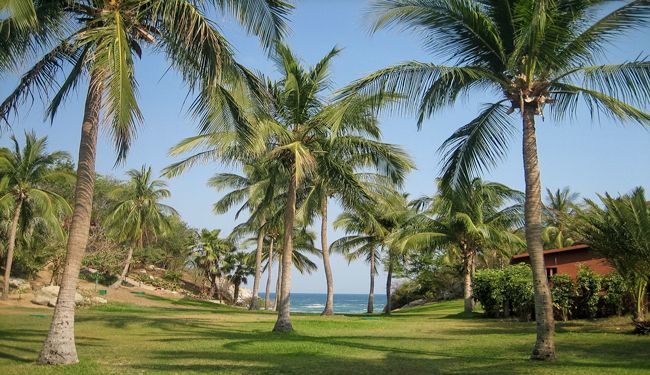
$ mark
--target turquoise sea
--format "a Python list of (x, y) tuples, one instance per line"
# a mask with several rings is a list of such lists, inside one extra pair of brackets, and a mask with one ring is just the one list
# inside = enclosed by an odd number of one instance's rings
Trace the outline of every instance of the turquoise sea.
[[(326, 298), (326, 294), (316, 293), (291, 293), (291, 312), (320, 313), (324, 310)], [(334, 309), (335, 313), (366, 313), (368, 296), (367, 294), (334, 294)], [(385, 294), (375, 294), (374, 299), (374, 313), (380, 313), (383, 309), (386, 302), (386, 298)], [(271, 300), (275, 300), (275, 293), (270, 293)], [(264, 293), (261, 293), (259, 297), (264, 298)]]

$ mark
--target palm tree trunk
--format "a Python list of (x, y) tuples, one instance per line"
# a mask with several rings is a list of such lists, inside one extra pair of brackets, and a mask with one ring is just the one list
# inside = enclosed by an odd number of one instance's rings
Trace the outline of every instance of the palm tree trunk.
[(279, 311), (279, 303), (280, 297), (282, 293), (281, 289), (282, 267), (282, 258), (280, 257), (279, 259), (278, 274), (276, 282), (275, 296), (274, 307), (275, 311)]
[(270, 288), (272, 279), (273, 259), (273, 253), (274, 239), (275, 238), (271, 237), (269, 247), (269, 253), (267, 269), (267, 279), (265, 293), (265, 299), (264, 306), (265, 310), (269, 310), (270, 300)]
[(537, 340), (531, 355), (531, 359), (542, 360), (553, 360), (555, 356), (554, 332), (555, 328), (552, 306), (552, 301), (544, 263), (541, 215), (542, 209), (540, 171), (538, 161), (535, 127), (535, 105), (525, 104), (523, 115), (523, 155), (526, 189), (525, 212), (525, 231), (527, 246), (533, 272), (536, 326), (537, 326)]
[(7, 248), (6, 260), (6, 264), (5, 268), (3, 289), (2, 300), (8, 300), (9, 298), (10, 277), (15, 245), (18, 222), (19, 220), (23, 202), (23, 198), (19, 198), (16, 204), (14, 215), (11, 224)]
[[(239, 297), (240, 286), (240, 282), (236, 282), (234, 286), (233, 301), (233, 305), (236, 305)], [(254, 298), (256, 297), (254, 296), (253, 296)]]
[(208, 297), (213, 300), (216, 289), (216, 275), (211, 273), (210, 272), (208, 277), (210, 282), (210, 288), (208, 292)]
[(391, 306), (391, 292), (392, 280), (393, 264), (393, 260), (391, 255), (389, 255), (389, 262), (387, 279), (386, 286), (386, 297), (387, 299), (386, 304), (384, 309), (384, 313), (389, 314), (390, 314), (392, 309)]
[(74, 332), (75, 295), (81, 263), (88, 241), (92, 210), (95, 175), (96, 150), (98, 123), (100, 114), (103, 86), (103, 73), (96, 69), (92, 71), (85, 105), (79, 152), (75, 193), (75, 204), (69, 232), (65, 264), (58, 297), (58, 301), (55, 308), (51, 325), (39, 358), (40, 364), (68, 364), (78, 362)]
[(263, 218), (258, 231), (257, 244), (255, 262), (255, 272), (253, 285), (252, 296), (249, 307), (249, 310), (258, 310), (258, 299), (260, 283), (261, 273), (261, 267), (263, 247), (264, 236), (265, 234), (263, 228), (265, 224), (265, 220)]
[(370, 258), (370, 289), (368, 297), (367, 313), (371, 315), (374, 311), (374, 294), (375, 272), (375, 254), (374, 249), (371, 249)]
[(295, 161), (291, 169), (291, 180), (289, 184), (284, 223), (284, 234), (282, 264), (281, 295), (279, 303), (278, 318), (273, 329), (276, 332), (288, 332), (293, 331), (290, 314), (291, 269), (292, 265), (293, 239), (292, 237), (295, 218), (296, 204), (297, 178)]
[(121, 273), (118, 277), (118, 280), (113, 283), (110, 287), (110, 288), (115, 289), (119, 288), (126, 277), (128, 273), (133, 254), (133, 246), (130, 246), (127, 254), (127, 258), (124, 265), (123, 269)]
[(474, 306), (474, 302), (472, 294), (472, 284), (474, 256), (474, 250), (469, 248), (467, 245), (462, 245), (463, 257), (464, 265), (463, 273), (464, 271), (464, 313), (472, 313)]
[(326, 195), (324, 195), (321, 204), (321, 238), (322, 254), (327, 286), (327, 291), (326, 304), (324, 310), (321, 315), (327, 315), (325, 316), (333, 315), (333, 280), (330, 262), (330, 257), (328, 245), (327, 232), (328, 201), (327, 195)]

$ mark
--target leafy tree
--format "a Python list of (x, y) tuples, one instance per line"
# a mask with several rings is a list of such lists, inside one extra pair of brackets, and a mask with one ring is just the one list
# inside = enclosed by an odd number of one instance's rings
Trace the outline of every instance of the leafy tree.
[(202, 229), (199, 234), (197, 241), (192, 247), (191, 252), (191, 262), (199, 269), (203, 272), (210, 286), (208, 297), (212, 299), (215, 294), (221, 299), (223, 291), (219, 290), (219, 279), (225, 275), (225, 259), (230, 255), (236, 251), (236, 245), (228, 238), (220, 238), (221, 231), (218, 229), (212, 230)]
[(606, 258), (613, 264), (624, 279), (635, 301), (634, 315), (637, 320), (645, 320), (647, 308), (647, 286), (649, 281), (650, 257), (650, 208), (643, 188), (637, 187), (629, 195), (625, 195), (615, 198), (607, 194), (598, 197), (604, 207), (600, 207), (595, 201), (586, 200), (587, 209), (580, 217), (581, 224), (578, 229), (582, 238), (592, 249)]
[(8, 114), (36, 93), (48, 94), (52, 87), (60, 87), (49, 101), (47, 113), (52, 119), (61, 104), (86, 76), (88, 81), (81, 135), (75, 196), (75, 206), (69, 234), (67, 255), (60, 293), (49, 333), (39, 359), (43, 364), (66, 364), (78, 362), (74, 340), (74, 296), (83, 253), (88, 241), (95, 173), (96, 144), (99, 119), (103, 116), (118, 151), (118, 160), (124, 160), (137, 128), (143, 117), (137, 104), (134, 57), (142, 57), (143, 47), (155, 45), (155, 50), (164, 54), (192, 91), (200, 93), (190, 109), (204, 127), (209, 127), (215, 117), (239, 118), (228, 105), (230, 97), (224, 93), (224, 86), (239, 81), (251, 82), (249, 72), (235, 61), (230, 47), (216, 25), (206, 17), (206, 12), (213, 8), (233, 14), (249, 32), (260, 37), (266, 48), (283, 34), (285, 17), (290, 7), (284, 1), (270, 0), (238, 1), (234, 0), (130, 0), (126, 1), (84, 0), (65, 0), (43, 1), (33, 0), (38, 27), (13, 27), (21, 21), (11, 18), (4, 21), (0, 41), (0, 74), (13, 70), (23, 70), (24, 62), (36, 60), (35, 64), (26, 70), (16, 88), (0, 105), (0, 118), (8, 120)]
[(109, 232), (118, 242), (126, 243), (128, 248), (127, 257), (118, 280), (110, 287), (118, 288), (126, 277), (131, 263), (134, 249), (144, 249), (145, 239), (149, 242), (156, 238), (170, 229), (169, 217), (178, 215), (175, 209), (160, 202), (171, 195), (170, 191), (166, 189), (166, 183), (161, 180), (153, 179), (151, 167), (142, 166), (140, 170), (132, 169), (127, 172), (130, 179), (125, 186), (120, 186), (110, 193), (117, 202), (106, 219), (105, 224)]
[(64, 237), (62, 221), (64, 215), (69, 214), (71, 210), (66, 200), (54, 191), (47, 189), (46, 183), (62, 178), (73, 179), (72, 174), (60, 173), (52, 168), (60, 161), (69, 158), (68, 154), (62, 151), (47, 152), (47, 137), (37, 138), (35, 134), (26, 132), (23, 148), (16, 138), (12, 136), (13, 149), (4, 148), (0, 149), (0, 206), (12, 213), (7, 235), (6, 258), (2, 299), (7, 300), (9, 296), (9, 285), (17, 233), (20, 226), (25, 230), (37, 221), (50, 233), (59, 239)]
[(450, 57), (448, 65), (411, 61), (380, 70), (352, 84), (345, 92), (368, 93), (386, 92), (401, 94), (405, 99), (400, 109), (414, 109), (418, 115), (418, 126), (441, 109), (480, 90), (496, 93), (501, 99), (484, 107), (476, 118), (458, 129), (442, 146), (446, 160), (443, 166), (443, 180), (447, 185), (465, 184), (478, 173), (492, 166), (505, 156), (508, 142), (514, 131), (509, 115), (517, 111), (522, 122), (524, 173), (526, 184), (525, 223), (526, 240), (533, 268), (536, 308), (537, 340), (531, 355), (531, 359), (552, 360), (555, 356), (553, 309), (543, 259), (541, 186), (535, 127), (536, 117), (543, 116), (547, 106), (557, 121), (575, 115), (578, 102), (583, 99), (592, 115), (604, 114), (619, 120), (633, 121), (646, 125), (650, 123), (650, 115), (637, 107), (646, 105), (650, 90), (650, 62), (640, 59), (618, 64), (614, 63), (599, 65), (598, 60), (606, 46), (628, 31), (646, 27), (650, 19), (650, 4), (645, 0), (628, 1), (612, 10), (604, 7), (605, 1), (539, 0), (490, 0), (478, 1), (456, 0), (374, 0), (371, 10), (376, 20), (373, 30), (394, 26), (417, 32), (428, 51)]

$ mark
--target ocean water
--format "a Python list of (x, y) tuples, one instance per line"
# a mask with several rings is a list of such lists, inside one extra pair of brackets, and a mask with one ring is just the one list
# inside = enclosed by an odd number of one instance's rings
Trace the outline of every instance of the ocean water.
[[(325, 306), (326, 298), (326, 294), (314, 293), (291, 293), (291, 312), (316, 313), (321, 313)], [(366, 313), (368, 296), (367, 294), (334, 294), (334, 313)], [(379, 313), (382, 311), (386, 302), (386, 294), (374, 294), (374, 312)], [(270, 297), (272, 301), (275, 299), (275, 293), (270, 293)], [(260, 293), (260, 297), (264, 300), (264, 293)]]

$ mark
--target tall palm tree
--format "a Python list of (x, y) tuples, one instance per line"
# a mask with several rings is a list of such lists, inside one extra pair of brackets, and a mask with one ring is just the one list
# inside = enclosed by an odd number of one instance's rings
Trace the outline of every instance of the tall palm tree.
[(11, 214), (11, 218), (7, 233), (6, 259), (2, 299), (8, 299), (10, 278), (17, 233), (20, 221), (29, 222), (38, 218), (51, 233), (60, 238), (64, 237), (61, 220), (63, 214), (68, 214), (72, 211), (66, 200), (55, 192), (47, 188), (47, 184), (61, 178), (74, 179), (71, 175), (53, 169), (56, 163), (69, 159), (69, 155), (62, 151), (47, 152), (47, 137), (37, 138), (35, 134), (26, 132), (24, 148), (12, 135), (13, 150), (6, 148), (0, 148), (0, 184), (4, 193), (0, 196), (0, 207), (6, 207)]
[[(136, 82), (134, 74), (134, 56), (141, 57), (144, 46), (153, 46), (165, 55), (187, 84), (190, 90), (199, 93), (190, 110), (206, 129), (217, 118), (231, 117), (236, 122), (240, 115), (231, 111), (230, 98), (223, 90), (234, 81), (252, 82), (246, 69), (234, 61), (232, 51), (216, 25), (208, 20), (205, 13), (212, 7), (233, 14), (248, 31), (260, 37), (266, 48), (283, 34), (285, 17), (290, 7), (284, 1), (272, 0), (239, 1), (235, 0), (76, 0), (42, 1), (33, 0), (38, 27), (12, 30), (6, 38), (0, 38), (0, 74), (20, 68), (27, 61), (37, 60), (36, 64), (26, 71), (15, 90), (0, 105), (0, 118), (9, 121), (8, 114), (36, 92), (47, 94), (52, 87), (61, 87), (49, 101), (47, 113), (53, 119), (59, 106), (84, 77), (88, 75), (88, 85), (81, 132), (74, 211), (68, 240), (66, 261), (58, 300), (51, 326), (38, 361), (45, 364), (66, 364), (78, 362), (74, 340), (74, 297), (81, 261), (88, 239), (94, 185), (97, 132), (100, 114), (104, 116), (118, 151), (118, 160), (123, 160), (133, 140), (134, 133), (142, 118), (136, 99)], [(3, 20), (9, 29), (13, 20)], [(60, 85), (56, 84), (61, 77), (66, 77)]]
[[(405, 175), (415, 167), (406, 152), (396, 146), (380, 142), (381, 135), (374, 109), (376, 103), (374, 98), (352, 98), (354, 99), (332, 104), (323, 110), (339, 112), (338, 118), (329, 134), (323, 134), (322, 151), (316, 154), (316, 172), (307, 185), (311, 185), (308, 189), (307, 196), (302, 206), (303, 215), (311, 216), (315, 214), (321, 218), (321, 247), (327, 286), (326, 302), (322, 315), (333, 315), (334, 311), (333, 294), (334, 288), (330, 262), (329, 248), (327, 236), (328, 205), (331, 198), (337, 198), (344, 207), (361, 209), (367, 200), (360, 190), (365, 188), (363, 183), (368, 177), (368, 169), (374, 169), (379, 175), (376, 179), (385, 177), (393, 184), (399, 185), (404, 181)], [(344, 180), (353, 180), (353, 183), (345, 183)], [(312, 217), (306, 217), (307, 221)]]
[(479, 253), (492, 249), (508, 248), (523, 245), (521, 239), (514, 234), (514, 229), (520, 227), (523, 220), (522, 209), (523, 193), (513, 190), (502, 184), (484, 181), (475, 177), (468, 186), (454, 189), (440, 185), (437, 196), (421, 198), (413, 203), (423, 212), (411, 218), (406, 230), (400, 235), (403, 246), (425, 250), (445, 249), (449, 251), (459, 251), (463, 263), (464, 283), (464, 312), (472, 312), (474, 307), (472, 292), (473, 277)]
[(650, 122), (650, 115), (637, 107), (646, 105), (650, 90), (650, 62), (640, 59), (620, 64), (598, 65), (597, 59), (608, 44), (627, 31), (647, 26), (650, 19), (650, 4), (645, 0), (628, 1), (613, 10), (604, 7), (605, 1), (539, 0), (375, 0), (372, 7), (376, 19), (374, 30), (394, 26), (418, 32), (422, 37), (428, 50), (451, 56), (451, 65), (416, 62), (407, 62), (378, 71), (352, 84), (347, 91), (370, 93), (386, 91), (404, 96), (404, 107), (417, 110), (419, 126), (428, 117), (477, 89), (500, 93), (501, 99), (485, 107), (476, 118), (460, 128), (443, 144), (445, 158), (443, 180), (450, 184), (466, 184), (474, 174), (492, 166), (505, 155), (509, 138), (514, 132), (509, 115), (517, 111), (522, 121), (524, 173), (526, 185), (525, 222), (526, 240), (534, 275), (537, 339), (531, 355), (531, 359), (548, 360), (555, 358), (554, 325), (551, 297), (544, 268), (541, 216), (542, 212), (540, 174), (536, 143), (535, 122), (537, 116), (543, 116), (547, 104), (555, 118), (560, 120), (575, 114), (578, 101), (583, 98), (592, 114), (602, 113), (621, 120), (634, 121), (646, 125)]
[(127, 257), (122, 271), (117, 280), (111, 287), (116, 288), (120, 287), (127, 274), (130, 267), (134, 249), (143, 249), (145, 240), (152, 241), (157, 237), (167, 232), (170, 228), (170, 216), (178, 216), (177, 211), (172, 207), (159, 202), (171, 196), (171, 192), (166, 187), (166, 182), (153, 178), (151, 168), (143, 165), (140, 170), (132, 169), (126, 173), (130, 178), (126, 185), (119, 186), (109, 193), (116, 202), (104, 223), (108, 229), (109, 234), (114, 237), (117, 241), (126, 243), (128, 248)]

